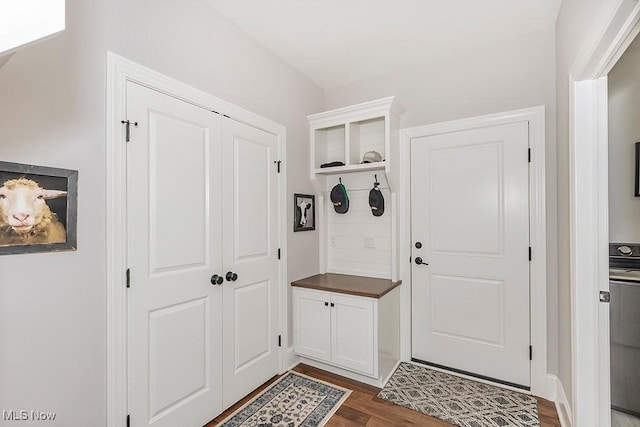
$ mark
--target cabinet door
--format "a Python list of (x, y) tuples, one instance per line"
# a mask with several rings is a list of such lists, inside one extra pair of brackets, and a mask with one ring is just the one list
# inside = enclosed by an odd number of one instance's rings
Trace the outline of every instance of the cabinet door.
[(377, 344), (375, 340), (376, 335), (375, 330), (374, 301), (370, 298), (355, 297), (343, 295), (332, 294), (331, 299), (332, 304), (331, 311), (331, 335), (332, 339), (331, 352), (331, 360), (336, 365), (370, 375), (375, 375), (375, 351)]
[(304, 290), (295, 288), (293, 290), (293, 320), (294, 350), (297, 354), (310, 357), (322, 361), (330, 361), (331, 351), (330, 329), (331, 313), (329, 304), (330, 300), (330, 294), (325, 292)]

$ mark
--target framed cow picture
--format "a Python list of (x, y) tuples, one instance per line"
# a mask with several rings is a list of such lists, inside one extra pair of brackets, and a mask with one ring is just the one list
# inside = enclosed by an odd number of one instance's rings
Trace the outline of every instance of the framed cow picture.
[(315, 195), (299, 194), (294, 194), (294, 232), (315, 230), (316, 213), (315, 210)]

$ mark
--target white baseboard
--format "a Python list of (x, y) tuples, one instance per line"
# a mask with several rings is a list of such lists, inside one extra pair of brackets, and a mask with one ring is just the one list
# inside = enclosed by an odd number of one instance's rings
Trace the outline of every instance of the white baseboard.
[(553, 402), (557, 402), (558, 392), (558, 381), (559, 381), (557, 376), (553, 374), (547, 374), (545, 388), (544, 393), (536, 394), (539, 397), (541, 397)]
[(549, 377), (554, 377), (556, 384), (556, 393), (555, 404), (559, 419), (562, 427), (573, 427), (572, 418), (572, 411), (570, 402), (568, 400), (562, 384), (558, 377), (554, 375), (549, 375)]
[(300, 363), (300, 357), (295, 354), (293, 346), (292, 346), (287, 349), (286, 354), (285, 364), (286, 370), (290, 370), (291, 369)]
[(381, 388), (384, 388), (389, 380), (390, 380), (392, 376), (395, 372), (399, 366), (402, 361), (400, 360), (398, 360), (388, 374), (383, 378), (382, 379), (382, 384)]

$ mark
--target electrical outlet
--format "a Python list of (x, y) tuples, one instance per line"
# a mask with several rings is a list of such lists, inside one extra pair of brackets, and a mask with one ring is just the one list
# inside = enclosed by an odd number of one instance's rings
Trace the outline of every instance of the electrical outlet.
[(364, 239), (364, 248), (375, 248), (375, 243), (374, 238), (369, 236), (365, 236)]

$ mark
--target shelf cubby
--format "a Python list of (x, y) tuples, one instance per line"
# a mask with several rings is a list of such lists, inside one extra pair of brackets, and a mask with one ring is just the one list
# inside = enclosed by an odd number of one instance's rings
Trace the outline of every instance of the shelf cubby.
[(357, 165), (362, 163), (364, 154), (370, 151), (376, 151), (385, 159), (386, 150), (385, 143), (385, 117), (377, 117), (375, 118), (349, 123), (349, 158), (348, 165)]
[(346, 163), (346, 158), (345, 154), (346, 150), (346, 125), (344, 124), (317, 129), (314, 130), (315, 150), (315, 162), (314, 166), (319, 169), (322, 164), (337, 161)]

